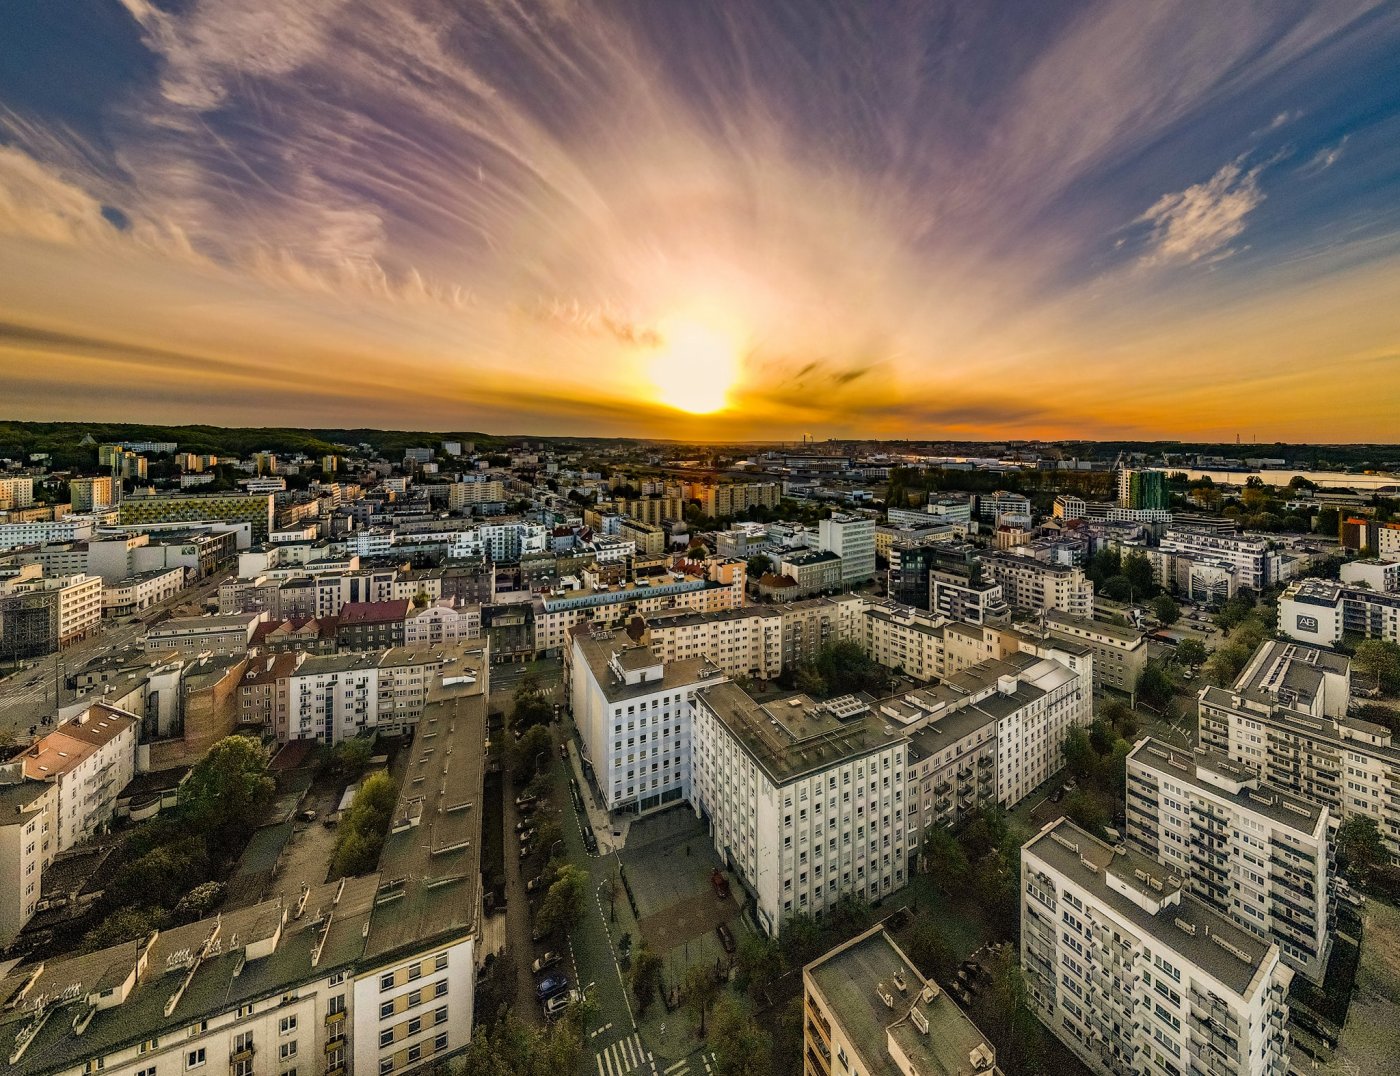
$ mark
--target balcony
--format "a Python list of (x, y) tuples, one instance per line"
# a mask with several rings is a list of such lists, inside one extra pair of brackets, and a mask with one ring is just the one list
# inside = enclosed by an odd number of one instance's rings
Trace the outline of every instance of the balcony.
[(255, 1053), (255, 1048), (251, 1045), (231, 1051), (229, 1061), (231, 1066), (237, 1065), (243, 1062), (251, 1061)]

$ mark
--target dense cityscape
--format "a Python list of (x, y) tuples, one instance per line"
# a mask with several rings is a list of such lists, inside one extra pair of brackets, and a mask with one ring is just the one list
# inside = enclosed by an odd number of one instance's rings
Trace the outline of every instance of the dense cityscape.
[(1186, 0), (83, 0), (9, 0), (0, 16), (0, 1074), (20, 1076), (1385, 1076), (1400, 1068), (1400, 6), (1373, 0), (1206, 4)]
[(179, 1071), (227, 1061), (234, 1073), (313, 1071), (533, 1071), (543, 1062), (611, 1076), (787, 1073), (1124, 1072), (1144, 1053), (1184, 1071), (1278, 1073), (1343, 1057), (1367, 1071), (1391, 1050), (1382, 1000), (1359, 993), (1367, 975), (1394, 982), (1400, 867), (1400, 449), (1133, 445), (799, 442), (727, 446), (348, 431), (228, 430), (8, 423), (0, 495), (0, 710), (7, 762), (0, 769), (0, 928), (6, 949), (0, 1041), (14, 1073)]

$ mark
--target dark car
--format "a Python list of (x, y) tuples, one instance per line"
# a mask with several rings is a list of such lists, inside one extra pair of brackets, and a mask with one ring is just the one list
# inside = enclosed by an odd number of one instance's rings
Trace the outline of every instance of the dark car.
[(562, 975), (551, 975), (542, 980), (536, 987), (537, 1000), (544, 1001), (569, 989), (570, 983), (567, 977)]
[(596, 855), (598, 851), (598, 845), (595, 837), (591, 829), (584, 829), (582, 835), (585, 848), (589, 855)]
[(716, 932), (723, 947), (726, 953), (733, 954), (736, 948), (734, 936), (726, 924), (722, 923), (716, 926)]

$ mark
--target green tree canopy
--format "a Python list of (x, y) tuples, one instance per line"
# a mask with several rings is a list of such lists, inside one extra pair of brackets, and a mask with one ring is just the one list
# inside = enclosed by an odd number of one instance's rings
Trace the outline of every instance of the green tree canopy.
[(710, 1039), (715, 1055), (715, 1076), (770, 1076), (772, 1069), (772, 1042), (770, 1037), (732, 996), (725, 995), (715, 1004), (712, 1033)]
[(1169, 626), (1177, 622), (1180, 618), (1180, 607), (1169, 595), (1163, 594), (1153, 599), (1151, 606), (1155, 616), (1164, 626)]
[(262, 746), (255, 738), (235, 735), (218, 741), (193, 768), (178, 792), (180, 808), (189, 829), (206, 834), (212, 850), (229, 853), (259, 825), (275, 794), (275, 781), (268, 775), (267, 756)]
[(1353, 659), (1353, 668), (1362, 676), (1372, 678), (1375, 686), (1386, 693), (1400, 691), (1400, 644), (1385, 639), (1367, 639), (1357, 645)]
[(1178, 643), (1175, 653), (1176, 658), (1181, 664), (1192, 667), (1198, 666), (1205, 662), (1208, 656), (1204, 644), (1198, 639), (1192, 636), (1187, 636)]
[(511, 749), (512, 771), (517, 785), (525, 783), (539, 770), (547, 767), (554, 749), (554, 741), (547, 726), (535, 724), (529, 727)]
[(943, 892), (953, 892), (961, 890), (966, 884), (971, 873), (971, 864), (963, 846), (946, 827), (934, 825), (926, 828), (921, 852), (925, 871), (933, 878), (935, 886)]
[(629, 977), (639, 1015), (643, 1014), (653, 1001), (660, 982), (662, 967), (661, 960), (643, 940), (633, 954)]
[(1373, 870), (1389, 861), (1389, 854), (1375, 819), (1362, 816), (1355, 816), (1342, 823), (1338, 830), (1337, 841), (1337, 855), (1344, 869), (1362, 879), (1367, 878)]
[(554, 880), (547, 892), (536, 918), (537, 925), (547, 934), (571, 927), (578, 920), (586, 897), (588, 873), (570, 864), (564, 864), (559, 867)]
[(332, 857), (332, 873), (339, 876), (363, 874), (373, 870), (377, 863), (396, 803), (397, 793), (393, 780), (386, 773), (376, 773), (368, 777), (362, 784), (340, 824)]

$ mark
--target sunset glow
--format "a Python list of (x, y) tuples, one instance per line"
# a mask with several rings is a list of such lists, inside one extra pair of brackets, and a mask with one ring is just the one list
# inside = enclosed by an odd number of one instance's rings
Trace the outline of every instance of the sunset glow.
[(739, 376), (739, 360), (736, 343), (721, 330), (697, 321), (676, 320), (662, 329), (662, 340), (656, 353), (647, 363), (648, 374), (656, 389), (656, 399), (664, 405), (694, 414), (710, 414), (721, 410), (729, 401), (730, 392)]

